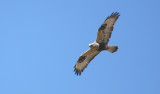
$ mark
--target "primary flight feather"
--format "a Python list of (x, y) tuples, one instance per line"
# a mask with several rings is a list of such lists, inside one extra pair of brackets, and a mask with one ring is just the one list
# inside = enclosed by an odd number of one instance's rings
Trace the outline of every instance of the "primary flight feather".
[(116, 52), (118, 50), (118, 46), (109, 46), (108, 43), (112, 33), (113, 29), (113, 27), (116, 21), (120, 15), (118, 12), (113, 12), (110, 16), (109, 15), (103, 23), (98, 30), (97, 35), (96, 41), (93, 43), (89, 44), (90, 49), (81, 55), (78, 60), (75, 66), (74, 65), (74, 70), (76, 75), (81, 75), (81, 71), (82, 73), (83, 71), (87, 66), (90, 62), (90, 61), (94, 59), (94, 57), (98, 55), (101, 51), (105, 50), (114, 53), (112, 52)]

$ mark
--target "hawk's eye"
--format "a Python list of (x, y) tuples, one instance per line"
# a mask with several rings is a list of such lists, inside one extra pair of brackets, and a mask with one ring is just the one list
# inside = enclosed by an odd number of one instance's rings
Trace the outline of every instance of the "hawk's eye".
[(93, 45), (89, 45), (89, 47), (93, 47)]

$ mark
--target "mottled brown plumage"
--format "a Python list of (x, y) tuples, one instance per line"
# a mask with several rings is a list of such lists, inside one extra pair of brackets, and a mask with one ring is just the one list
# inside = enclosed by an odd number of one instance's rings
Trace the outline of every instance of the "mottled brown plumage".
[(81, 75), (81, 71), (82, 73), (83, 71), (87, 66), (90, 62), (90, 61), (94, 59), (94, 57), (98, 55), (101, 51), (105, 50), (114, 53), (112, 52), (116, 52), (118, 50), (118, 46), (109, 46), (108, 43), (112, 33), (113, 29), (113, 27), (115, 23), (119, 16), (120, 16), (118, 12), (114, 12), (109, 16), (108, 16), (106, 20), (104, 22), (100, 27), (98, 30), (97, 35), (96, 41), (93, 43), (89, 44), (90, 49), (81, 55), (78, 60), (75, 66), (74, 65), (74, 70), (76, 75)]

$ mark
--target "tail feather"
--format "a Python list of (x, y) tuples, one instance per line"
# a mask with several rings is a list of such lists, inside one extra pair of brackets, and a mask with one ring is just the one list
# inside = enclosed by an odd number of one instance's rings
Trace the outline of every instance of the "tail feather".
[(106, 50), (112, 53), (116, 52), (118, 50), (118, 46), (108, 46)]

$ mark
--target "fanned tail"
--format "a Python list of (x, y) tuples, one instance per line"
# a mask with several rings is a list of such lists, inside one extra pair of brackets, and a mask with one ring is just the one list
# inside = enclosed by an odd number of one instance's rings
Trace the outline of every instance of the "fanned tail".
[(107, 46), (107, 49), (106, 50), (112, 53), (116, 52), (118, 50), (118, 46)]

